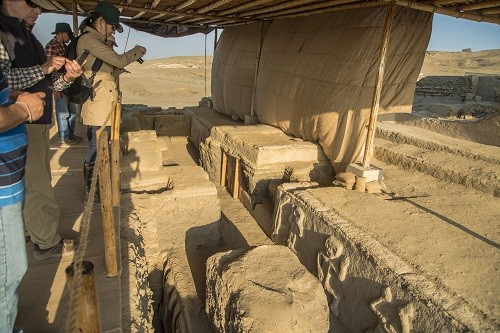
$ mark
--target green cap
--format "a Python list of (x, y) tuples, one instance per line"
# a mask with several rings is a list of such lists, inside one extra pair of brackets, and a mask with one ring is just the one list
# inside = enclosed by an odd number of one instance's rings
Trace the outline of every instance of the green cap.
[(118, 9), (107, 1), (99, 1), (93, 11), (94, 11), (100, 14), (103, 18), (107, 24), (113, 25), (115, 26), (117, 31), (121, 33), (123, 31), (123, 27), (120, 25), (119, 21), (120, 13)]
[(50, 34), (56, 34), (61, 32), (71, 34), (73, 33), (71, 28), (69, 24), (67, 23), (56, 23), (55, 30), (55, 31)]

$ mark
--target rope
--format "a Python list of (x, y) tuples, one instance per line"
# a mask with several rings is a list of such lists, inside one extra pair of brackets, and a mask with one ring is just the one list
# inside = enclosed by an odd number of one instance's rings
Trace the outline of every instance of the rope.
[[(92, 177), (91, 186), (86, 203), (80, 228), (80, 233), (79, 246), (74, 255), (73, 262), (74, 274), (73, 281), (73, 285), (70, 291), (70, 311), (68, 315), (68, 323), (66, 329), (67, 333), (77, 332), (76, 319), (78, 315), (77, 310), (77, 300), (81, 292), (82, 278), (82, 267), (83, 259), (87, 246), (90, 227), (90, 223), (96, 190), (98, 176), (98, 172), (94, 172)], [(107, 133), (104, 129), (111, 116), (113, 109), (113, 107), (103, 124), (98, 131), (101, 133)], [(98, 148), (95, 165), (99, 165), (102, 158), (102, 154)]]
[(128, 42), (131, 29), (129, 26), (128, 35), (127, 33), (126, 44), (125, 42), (123, 53), (124, 51), (125, 53), (126, 49)]

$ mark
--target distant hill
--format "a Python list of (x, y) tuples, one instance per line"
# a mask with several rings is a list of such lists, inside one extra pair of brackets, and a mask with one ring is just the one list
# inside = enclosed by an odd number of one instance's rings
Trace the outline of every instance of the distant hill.
[(456, 52), (430, 51), (426, 52), (424, 63), (421, 72), (424, 76), (443, 76), (447, 75), (454, 76), (460, 76), (468, 74), (466, 73), (495, 74), (500, 75), (500, 49), (495, 49), (493, 50), (489, 50), (474, 52)]

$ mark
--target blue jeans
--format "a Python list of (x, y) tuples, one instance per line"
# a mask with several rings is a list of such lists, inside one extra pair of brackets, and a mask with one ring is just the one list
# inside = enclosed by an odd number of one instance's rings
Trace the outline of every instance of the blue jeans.
[[(94, 163), (96, 158), (97, 152), (97, 142), (96, 133), (98, 129), (102, 126), (88, 126), (87, 131), (87, 136), (89, 143), (84, 159), (85, 163)], [(108, 132), (108, 136), (111, 132), (111, 128), (112, 127), (108, 126), (104, 128)]]
[(74, 135), (76, 120), (76, 116), (77, 112), (75, 104), (68, 101), (67, 97), (61, 93), (59, 98), (55, 98), (55, 102), (56, 116), (59, 134), (59, 138), (68, 138)]
[(23, 227), (22, 202), (16, 204), (0, 207), (0, 332), (5, 333), (9, 333), (13, 331), (14, 324), (17, 314), (18, 299), (17, 292), (19, 284), (28, 267)]

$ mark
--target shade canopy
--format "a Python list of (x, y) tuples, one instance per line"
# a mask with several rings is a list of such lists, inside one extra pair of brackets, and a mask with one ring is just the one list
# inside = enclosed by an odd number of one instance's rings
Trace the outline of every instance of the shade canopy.
[[(306, 16), (337, 11), (359, 8), (375, 7), (387, 4), (387, 0), (332, 0), (328, 1), (314, 0), (254, 0), (250, 1), (242, 0), (142, 0), (110, 0), (109, 2), (118, 7), (121, 13), (123, 23), (135, 29), (163, 37), (177, 37), (201, 32), (206, 34), (215, 28), (220, 28), (251, 23), (271, 21), (278, 19)], [(436, 13), (469, 20), (500, 24), (500, 0), (436, 0), (432, 1), (422, 0), (409, 1), (405, 0), (396, 0), (395, 5), (412, 8), (423, 11)], [(48, 0), (54, 5), (48, 12), (67, 14), (71, 14), (74, 2), (70, 0)], [(76, 2), (78, 15), (87, 15), (89, 11), (95, 7), (97, 0), (82, 0)]]

